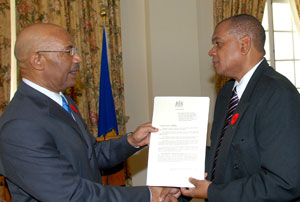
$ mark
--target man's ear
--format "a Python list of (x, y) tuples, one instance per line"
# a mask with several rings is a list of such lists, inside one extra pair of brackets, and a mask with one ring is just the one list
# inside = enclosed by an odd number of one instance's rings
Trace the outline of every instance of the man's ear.
[(33, 68), (37, 70), (42, 70), (44, 69), (43, 60), (44, 62), (43, 57), (43, 56), (38, 53), (33, 53), (35, 54), (31, 55), (30, 59), (30, 63)]
[(240, 44), (241, 52), (243, 55), (247, 55), (250, 50), (252, 44), (251, 43), (251, 38), (247, 35), (241, 38), (240, 39)]

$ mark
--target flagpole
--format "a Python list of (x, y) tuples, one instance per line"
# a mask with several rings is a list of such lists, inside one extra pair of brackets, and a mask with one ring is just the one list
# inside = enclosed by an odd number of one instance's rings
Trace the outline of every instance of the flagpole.
[(11, 100), (16, 91), (17, 87), (17, 64), (16, 60), (14, 56), (14, 46), (16, 39), (16, 4), (15, 0), (10, 0), (10, 12), (11, 30), (11, 70), (10, 75), (11, 79), (10, 80), (10, 98)]
[(105, 8), (100, 11), (100, 15), (103, 19), (103, 26), (102, 24), (103, 28), (104, 29), (106, 25), (106, 21), (107, 13), (106, 8)]
[[(102, 9), (100, 13), (100, 15), (103, 19), (104, 23), (102, 24), (103, 28), (103, 38), (105, 34), (104, 31), (105, 33), (106, 19), (107, 13), (105, 9)], [(99, 91), (99, 112), (98, 117), (99, 115), (98, 119), (100, 119), (100, 103), (101, 105), (100, 100), (100, 96), (101, 86), (99, 86), (100, 90)], [(107, 175), (106, 177), (106, 184), (108, 185), (109, 180)], [(100, 127), (99, 126), (99, 121), (98, 124), (98, 137), (99, 135), (99, 131)], [(104, 142), (106, 139), (106, 135), (103, 135)], [(102, 70), (102, 65), (101, 65), (100, 74), (101, 74)], [(101, 56), (101, 63), (102, 63), (103, 58)], [(102, 39), (102, 43), (104, 43), (104, 39)], [(104, 51), (103, 49), (103, 45), (102, 48), (102, 52)], [(100, 75), (100, 77), (101, 80), (101, 77)], [(99, 81), (102, 82), (100, 81), (102, 80)]]
[[(105, 8), (100, 11), (100, 15), (103, 19), (103, 25), (102, 23), (103, 31), (104, 33), (105, 31), (106, 21), (107, 13)], [(103, 135), (104, 140), (106, 140), (106, 135)], [(100, 96), (99, 98), (99, 108), (100, 106)], [(103, 43), (103, 40), (102, 41)], [(100, 71), (101, 73), (101, 70)], [(99, 115), (100, 117), (100, 114)], [(108, 178), (107, 179), (108, 181)]]

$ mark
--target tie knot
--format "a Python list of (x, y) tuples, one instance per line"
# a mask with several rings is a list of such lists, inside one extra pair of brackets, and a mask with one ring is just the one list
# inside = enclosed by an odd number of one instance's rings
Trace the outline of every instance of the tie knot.
[(237, 96), (237, 89), (236, 91), (237, 86), (236, 85), (233, 89), (233, 93), (232, 91), (233, 95), (235, 95)]
[(61, 95), (62, 101), (62, 106), (70, 115), (71, 113), (71, 111), (69, 106), (65, 98), (63, 98), (65, 97)]
[(226, 119), (227, 121), (225, 122), (228, 122), (231, 118), (238, 104), (239, 100), (236, 89), (236, 88), (235, 86), (232, 92), (232, 95), (230, 100), (228, 109), (226, 117), (227, 117)]
[(236, 88), (236, 85), (232, 91), (231, 100), (230, 102), (237, 102), (237, 104), (239, 100)]

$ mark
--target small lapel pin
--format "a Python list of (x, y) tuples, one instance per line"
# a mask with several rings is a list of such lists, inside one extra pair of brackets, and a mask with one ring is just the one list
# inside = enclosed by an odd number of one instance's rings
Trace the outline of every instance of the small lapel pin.
[(231, 124), (232, 125), (234, 125), (237, 120), (239, 116), (239, 113), (237, 113), (232, 117)]
[(75, 105), (74, 107), (71, 103), (70, 106), (77, 115), (78, 113), (78, 112), (76, 108), (75, 109)]

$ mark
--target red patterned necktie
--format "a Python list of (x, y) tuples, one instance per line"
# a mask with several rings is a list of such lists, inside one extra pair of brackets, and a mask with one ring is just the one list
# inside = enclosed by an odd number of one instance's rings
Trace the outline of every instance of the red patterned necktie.
[(212, 175), (211, 179), (214, 180), (215, 174), (216, 164), (218, 156), (222, 142), (224, 138), (224, 135), (229, 123), (238, 104), (239, 100), (236, 90), (236, 87), (234, 87), (230, 101), (228, 109), (226, 116), (225, 123), (223, 128), (222, 133), (219, 140), (215, 154), (213, 164)]

